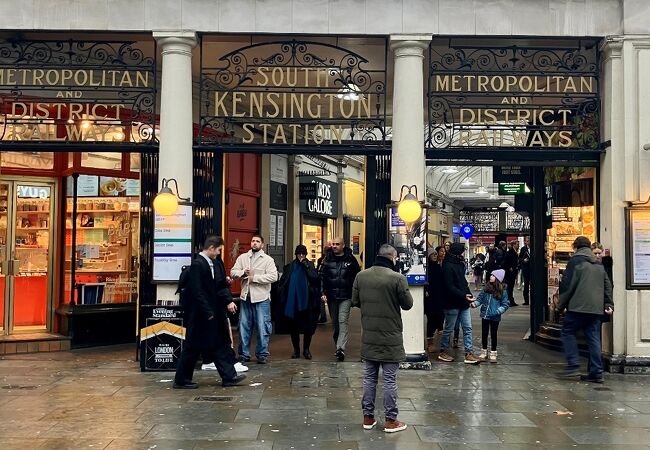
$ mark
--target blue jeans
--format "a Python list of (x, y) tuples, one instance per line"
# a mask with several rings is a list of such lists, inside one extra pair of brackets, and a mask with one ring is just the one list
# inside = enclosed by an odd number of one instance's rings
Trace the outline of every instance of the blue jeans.
[(473, 352), (471, 315), (469, 309), (460, 310), (458, 309), (445, 309), (445, 322), (443, 334), (441, 342), (441, 351), (445, 351), (449, 348), (450, 338), (453, 332), (456, 321), (458, 318), (460, 320), (463, 331), (463, 340), (465, 353), (469, 353)]
[(378, 381), (378, 374), (381, 365), (383, 372), (383, 384), (384, 402), (385, 418), (389, 420), (396, 420), (398, 414), (397, 397), (397, 384), (396, 379), (399, 363), (391, 363), (365, 360), (363, 379), (363, 387), (362, 408), (364, 416), (375, 416), (375, 407), (376, 389)]
[(576, 337), (577, 331), (582, 330), (589, 350), (589, 376), (593, 378), (598, 378), (602, 377), (603, 369), (602, 365), (600, 336), (601, 322), (599, 315), (593, 314), (574, 312), (568, 311), (565, 316), (561, 333), (567, 364), (567, 370), (574, 370), (580, 368), (578, 348)]
[(240, 334), (239, 355), (246, 358), (250, 358), (250, 345), (253, 328), (255, 326), (257, 336), (255, 353), (257, 358), (265, 358), (269, 356), (269, 341), (272, 331), (272, 327), (270, 309), (270, 300), (265, 300), (261, 302), (253, 303), (249, 300), (242, 299), (240, 303), (239, 334)]

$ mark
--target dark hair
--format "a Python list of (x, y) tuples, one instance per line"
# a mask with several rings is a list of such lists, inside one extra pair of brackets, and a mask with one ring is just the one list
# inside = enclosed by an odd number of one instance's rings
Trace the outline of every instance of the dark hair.
[(493, 296), (497, 299), (501, 299), (503, 295), (503, 284), (497, 279), (496, 278), (494, 282), (490, 281), (489, 281), (485, 285), (484, 291), (489, 294)]
[(439, 246), (435, 247), (436, 254), (437, 253), (439, 253), (441, 248), (444, 248), (444, 246)]
[(251, 238), (251, 240), (256, 237), (260, 239), (262, 243), (265, 243), (265, 241), (263, 237), (259, 234), (254, 234)]
[(214, 235), (210, 235), (206, 237), (206, 238), (203, 245), (203, 250), (207, 250), (211, 247), (219, 247), (223, 245), (224, 243), (222, 237)]
[(591, 248), (591, 242), (587, 237), (583, 236), (577, 236), (573, 243), (573, 247), (576, 249), (585, 248), (583, 247)]

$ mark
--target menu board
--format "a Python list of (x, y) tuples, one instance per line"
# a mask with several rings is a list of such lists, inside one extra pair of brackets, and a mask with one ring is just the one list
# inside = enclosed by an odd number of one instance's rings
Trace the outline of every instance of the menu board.
[(595, 219), (594, 206), (585, 206), (581, 207), (552, 207), (552, 228), (550, 232), (550, 241), (552, 245), (552, 251), (569, 253), (573, 251), (572, 245), (575, 239), (579, 236), (586, 236), (593, 242), (595, 239)]
[(153, 282), (178, 282), (182, 266), (191, 264), (192, 254), (193, 204), (179, 204), (177, 211), (171, 215), (161, 215), (154, 212), (154, 240), (153, 263)]
[(628, 267), (628, 287), (637, 287), (645, 285), (650, 288), (650, 209), (646, 208), (642, 209), (636, 209), (632, 208), (628, 210), (628, 250), (631, 267)]
[[(98, 195), (98, 182), (99, 177), (91, 175), (79, 175), (77, 179), (77, 197), (93, 197)], [(73, 176), (68, 176), (66, 184), (66, 194), (69, 198), (73, 196)]]

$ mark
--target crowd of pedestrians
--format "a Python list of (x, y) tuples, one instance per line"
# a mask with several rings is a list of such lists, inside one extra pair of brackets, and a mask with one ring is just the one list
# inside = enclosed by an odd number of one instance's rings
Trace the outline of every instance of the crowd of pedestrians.
[[(349, 333), (350, 307), (359, 307), (361, 312), (363, 376), (363, 429), (372, 429), (375, 425), (375, 399), (380, 368), (383, 375), (385, 419), (383, 430), (390, 433), (404, 430), (408, 425), (398, 420), (397, 393), (397, 375), (399, 363), (405, 359), (401, 311), (410, 309), (414, 304), (405, 277), (396, 270), (398, 257), (395, 248), (387, 244), (382, 245), (372, 267), (362, 271), (355, 257), (340, 238), (332, 239), (316, 265), (307, 258), (307, 248), (301, 244), (295, 248), (295, 259), (283, 268), (280, 277), (274, 259), (264, 252), (264, 238), (256, 234), (250, 241), (250, 250), (238, 256), (228, 276), (220, 256), (225, 242), (219, 236), (209, 236), (189, 269), (188, 287), (183, 290), (187, 332), (174, 380), (174, 389), (194, 389), (199, 386), (192, 380), (195, 364), (202, 358), (202, 370), (217, 370), (224, 386), (235, 386), (246, 378), (247, 364), (251, 359), (251, 338), (256, 333), (255, 357), (258, 364), (268, 364), (270, 355), (269, 342), (273, 330), (272, 319), (276, 322), (276, 332), (280, 329), (291, 335), (292, 359), (312, 359), (310, 347), (318, 323), (326, 319), (325, 307), (329, 310), (333, 328), (334, 358), (344, 362)], [(426, 349), (444, 363), (456, 360), (451, 348), (457, 348), (461, 329), (464, 364), (497, 363), (498, 330), (503, 314), (517, 304), (514, 300), (514, 285), (521, 270), (524, 304), (530, 304), (531, 254), (527, 239), (520, 250), (518, 241), (502, 242), (488, 248), (486, 255), (478, 254), (469, 263), (465, 258), (466, 244), (449, 242), (432, 250), (428, 258), (424, 311), (426, 318)], [(600, 353), (600, 324), (613, 313), (611, 273), (611, 258), (603, 255), (603, 247), (581, 236), (574, 243), (575, 253), (567, 266), (560, 288), (559, 311), (566, 311), (562, 332), (567, 364), (560, 378), (570, 378), (578, 376), (578, 353), (575, 335), (580, 329), (584, 332), (590, 351), (588, 374), (581, 379), (599, 383), (603, 380)], [(481, 351), (478, 357), (474, 354), (471, 313), (472, 308), (478, 309), (481, 320)], [(239, 342), (236, 354), (228, 317), (239, 310)], [(234, 279), (241, 282), (239, 306), (233, 299), (230, 287)], [(477, 297), (472, 293), (467, 278), (471, 273)]]

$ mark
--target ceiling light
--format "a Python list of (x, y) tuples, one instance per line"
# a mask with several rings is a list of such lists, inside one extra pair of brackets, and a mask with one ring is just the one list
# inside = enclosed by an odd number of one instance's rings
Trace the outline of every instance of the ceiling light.
[(352, 83), (349, 83), (344, 87), (338, 90), (337, 97), (338, 99), (349, 100), (357, 100), (361, 97), (359, 94), (360, 90), (358, 86)]
[(441, 171), (442, 173), (447, 174), (454, 174), (459, 172), (459, 170), (454, 166), (443, 166), (443, 168)]
[(461, 186), (467, 187), (476, 185), (476, 183), (472, 178), (468, 176), (461, 182)]
[(505, 210), (508, 212), (514, 212), (515, 210), (516, 209), (512, 206), (508, 206)]
[(499, 208), (508, 208), (510, 207), (509, 203), (508, 203), (505, 201), (503, 201), (499, 206)]
[(489, 193), (487, 189), (483, 186), (480, 186), (474, 194), (485, 195)]

